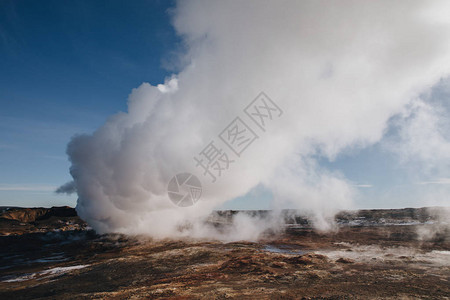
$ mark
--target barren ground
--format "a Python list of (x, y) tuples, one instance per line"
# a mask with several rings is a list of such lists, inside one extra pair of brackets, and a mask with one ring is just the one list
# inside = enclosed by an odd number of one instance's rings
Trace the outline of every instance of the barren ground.
[[(186, 240), (182, 241), (160, 240), (119, 235), (98, 235), (88, 229), (76, 216), (63, 217), (52, 217), (42, 224), (15, 223), (11, 222), (2, 223), (0, 241), (0, 299), (166, 299), (227, 299), (231, 298), (248, 299), (450, 299), (450, 244), (447, 236), (441, 236), (426, 242), (417, 240), (416, 227), (429, 225), (361, 226), (345, 226), (338, 233), (320, 234), (305, 228), (290, 229), (282, 235), (269, 237), (256, 243), (246, 242), (223, 243), (218, 241)], [(40, 227), (37, 232), (26, 226)], [(62, 227), (56, 232), (55, 227)]]

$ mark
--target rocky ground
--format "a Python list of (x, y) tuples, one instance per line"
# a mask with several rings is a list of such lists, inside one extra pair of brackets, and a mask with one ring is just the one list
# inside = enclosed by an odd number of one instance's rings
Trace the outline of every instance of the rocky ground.
[[(448, 231), (440, 230), (438, 234), (424, 240), (417, 232), (433, 232), (436, 223), (419, 211), (384, 212), (343, 213), (338, 221), (343, 224), (338, 232), (322, 234), (316, 232), (308, 226), (289, 226), (285, 233), (268, 237), (256, 243), (246, 242), (225, 243), (217, 241), (193, 240), (154, 240), (143, 237), (129, 237), (121, 235), (98, 235), (74, 214), (72, 208), (62, 208), (35, 213), (3, 208), (0, 215), (0, 299), (199, 299), (417, 299), (450, 299), (450, 240)], [(357, 220), (367, 220), (367, 224)]]

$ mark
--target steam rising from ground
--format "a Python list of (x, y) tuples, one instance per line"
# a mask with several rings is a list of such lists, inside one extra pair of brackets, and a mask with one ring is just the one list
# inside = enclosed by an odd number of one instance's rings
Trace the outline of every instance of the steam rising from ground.
[[(187, 51), (179, 61), (188, 62), (179, 73), (156, 86), (145, 83), (133, 90), (128, 99), (128, 112), (114, 115), (92, 135), (77, 136), (69, 143), (67, 152), (72, 163), (71, 171), (79, 198), (77, 208), (78, 214), (99, 232), (142, 233), (157, 237), (193, 236), (232, 239), (255, 239), (266, 229), (279, 226), (275, 216), (272, 223), (239, 215), (233, 229), (221, 236), (214, 227), (205, 226), (203, 222), (214, 208), (233, 198), (244, 195), (259, 184), (273, 192), (273, 208), (292, 207), (313, 213), (316, 227), (329, 230), (332, 217), (339, 208), (350, 208), (355, 192), (352, 183), (340, 174), (323, 169), (315, 160), (319, 155), (332, 159), (347, 149), (372, 145), (382, 139), (390, 118), (403, 112), (405, 108), (448, 73), (450, 64), (450, 42), (449, 3), (445, 1), (314, 1), (180, 1), (173, 13), (173, 24), (187, 46)], [(284, 110), (283, 116), (271, 123), (267, 130), (243, 154), (215, 183), (202, 175), (202, 169), (196, 168), (193, 158), (237, 116), (242, 116), (242, 109), (258, 95), (262, 90)], [(181, 208), (174, 205), (167, 197), (167, 184), (173, 175), (188, 171), (202, 180), (203, 192), (201, 200), (191, 207)]]
[(450, 208), (438, 207), (429, 207), (428, 210), (429, 215), (433, 217), (436, 221), (425, 225), (426, 226), (421, 226), (417, 228), (418, 239), (423, 241), (436, 240), (448, 240), (450, 237), (450, 224), (449, 220), (450, 212)]

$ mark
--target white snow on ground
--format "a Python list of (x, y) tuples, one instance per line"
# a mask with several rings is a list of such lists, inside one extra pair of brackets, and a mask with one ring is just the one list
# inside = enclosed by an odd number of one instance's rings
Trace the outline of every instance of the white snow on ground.
[(61, 267), (57, 267), (50, 269), (34, 273), (24, 274), (23, 275), (8, 279), (4, 280), (1, 281), (3, 282), (20, 282), (33, 279), (39, 279), (51, 277), (67, 273), (71, 271), (84, 268), (90, 266), (88, 265), (74, 265), (76, 266)]
[(353, 245), (349, 243), (335, 243), (349, 248), (348, 249), (323, 251), (313, 251), (316, 253), (325, 255), (334, 260), (341, 258), (353, 259), (356, 262), (366, 262), (364, 263), (379, 261), (402, 261), (406, 263), (425, 264), (432, 266), (439, 266), (450, 267), (450, 251), (441, 251), (437, 250), (429, 251), (428, 252), (406, 247), (382, 247), (374, 245)]

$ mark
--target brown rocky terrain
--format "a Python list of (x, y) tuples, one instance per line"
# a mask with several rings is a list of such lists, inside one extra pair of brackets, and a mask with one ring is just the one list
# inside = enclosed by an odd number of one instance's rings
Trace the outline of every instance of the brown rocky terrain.
[(62, 207), (42, 208), (19, 208), (15, 207), (11, 208), (8, 207), (4, 208), (0, 208), (0, 217), (6, 219), (14, 220), (22, 222), (31, 222), (48, 219), (52, 217), (77, 217), (76, 209), (66, 206)]
[(39, 232), (45, 232), (57, 230), (73, 230), (86, 228), (86, 223), (79, 218), (74, 208), (63, 206), (64, 207), (40, 208), (0, 207), (0, 236), (21, 234)]
[[(436, 225), (430, 216), (426, 216), (426, 210), (382, 211), (344, 212), (337, 222), (342, 224), (339, 231), (331, 233), (318, 233), (309, 227), (307, 220), (298, 226), (289, 226), (284, 233), (277, 235), (268, 235), (258, 242), (235, 242), (229, 243), (207, 240), (156, 240), (144, 237), (133, 237), (115, 234), (98, 235), (77, 217), (69, 214), (55, 215), (51, 210), (46, 212), (26, 213), (7, 211), (7, 217), (0, 216), (0, 299), (362, 299), (450, 299), (450, 245), (449, 232), (445, 230), (427, 239), (420, 238), (419, 231)], [(229, 218), (231, 213), (220, 212), (218, 216)]]

